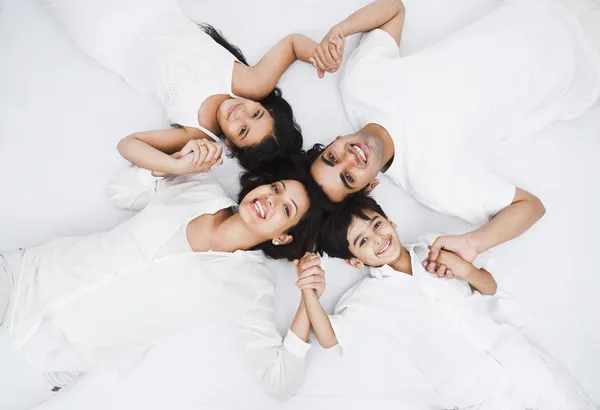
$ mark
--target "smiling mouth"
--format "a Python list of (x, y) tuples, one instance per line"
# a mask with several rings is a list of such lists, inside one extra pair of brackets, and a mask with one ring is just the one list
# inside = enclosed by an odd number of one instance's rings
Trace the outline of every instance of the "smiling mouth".
[(367, 153), (365, 151), (360, 145), (356, 144), (351, 144), (350, 146), (353, 152), (354, 152), (361, 163), (366, 164), (368, 159)]
[(391, 245), (392, 239), (390, 238), (387, 242), (377, 254), (380, 255), (381, 255), (387, 251)]
[(258, 199), (257, 199), (250, 203), (258, 217), (262, 219), (266, 219), (266, 215), (267, 215), (266, 209), (262, 202)]
[(235, 104), (229, 108), (227, 118), (230, 119), (234, 112), (238, 110), (237, 109), (241, 107), (241, 104)]

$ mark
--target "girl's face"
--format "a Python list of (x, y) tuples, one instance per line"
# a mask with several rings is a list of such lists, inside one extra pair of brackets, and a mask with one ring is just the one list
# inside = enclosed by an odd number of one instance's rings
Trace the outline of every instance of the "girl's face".
[(232, 98), (224, 101), (220, 106), (217, 112), (217, 120), (221, 129), (227, 140), (238, 148), (252, 146), (260, 143), (266, 137), (271, 139), (273, 132), (274, 122), (269, 112), (259, 103), (254, 101), (241, 98)]
[(257, 187), (245, 196), (239, 206), (239, 213), (246, 227), (252, 232), (264, 240), (272, 240), (277, 244), (285, 244), (293, 239), (285, 235), (287, 231), (298, 223), (310, 207), (310, 200), (303, 184), (294, 180), (284, 180)]

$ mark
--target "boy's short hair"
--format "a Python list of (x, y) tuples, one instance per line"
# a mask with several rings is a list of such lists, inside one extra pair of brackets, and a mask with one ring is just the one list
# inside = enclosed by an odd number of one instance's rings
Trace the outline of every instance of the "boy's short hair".
[(353, 217), (357, 217), (366, 220), (370, 219), (364, 212), (369, 211), (375, 212), (387, 219), (387, 216), (379, 205), (372, 197), (365, 195), (358, 195), (346, 200), (325, 220), (318, 244), (318, 249), (321, 254), (325, 251), (330, 257), (348, 259), (356, 256), (350, 251), (347, 236)]

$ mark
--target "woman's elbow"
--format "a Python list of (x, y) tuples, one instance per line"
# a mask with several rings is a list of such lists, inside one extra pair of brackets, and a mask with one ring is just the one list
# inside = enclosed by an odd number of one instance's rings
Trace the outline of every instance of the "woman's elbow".
[(538, 219), (540, 219), (544, 216), (546, 212), (546, 208), (542, 202), (537, 196), (533, 196), (532, 200), (536, 215), (538, 216)]
[(318, 339), (320, 346), (325, 349), (329, 349), (337, 345), (338, 343), (337, 339), (335, 338), (328, 339), (330, 338), (326, 339)]

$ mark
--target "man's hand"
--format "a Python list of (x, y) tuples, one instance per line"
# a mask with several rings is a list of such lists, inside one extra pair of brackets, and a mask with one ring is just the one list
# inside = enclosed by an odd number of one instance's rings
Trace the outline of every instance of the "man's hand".
[(341, 65), (346, 44), (344, 35), (338, 27), (334, 26), (324, 37), (320, 43), (316, 47), (312, 57), (309, 60), (312, 65), (317, 69), (319, 78), (323, 78), (325, 72), (333, 73), (337, 71)]
[(441, 277), (452, 275), (454, 272), (450, 267), (441, 262), (440, 257), (442, 250), (446, 250), (455, 254), (470, 264), (475, 260), (479, 253), (477, 246), (473, 242), (467, 235), (439, 236), (432, 245), (427, 259), (423, 261), (423, 265), (429, 273), (434, 273)]
[(306, 252), (300, 260), (294, 260), (293, 263), (295, 267), (298, 279), (296, 283), (296, 286), (301, 289), (314, 289), (318, 298), (322, 295), (326, 287), (325, 280), (325, 271), (320, 267), (321, 260), (318, 254)]

